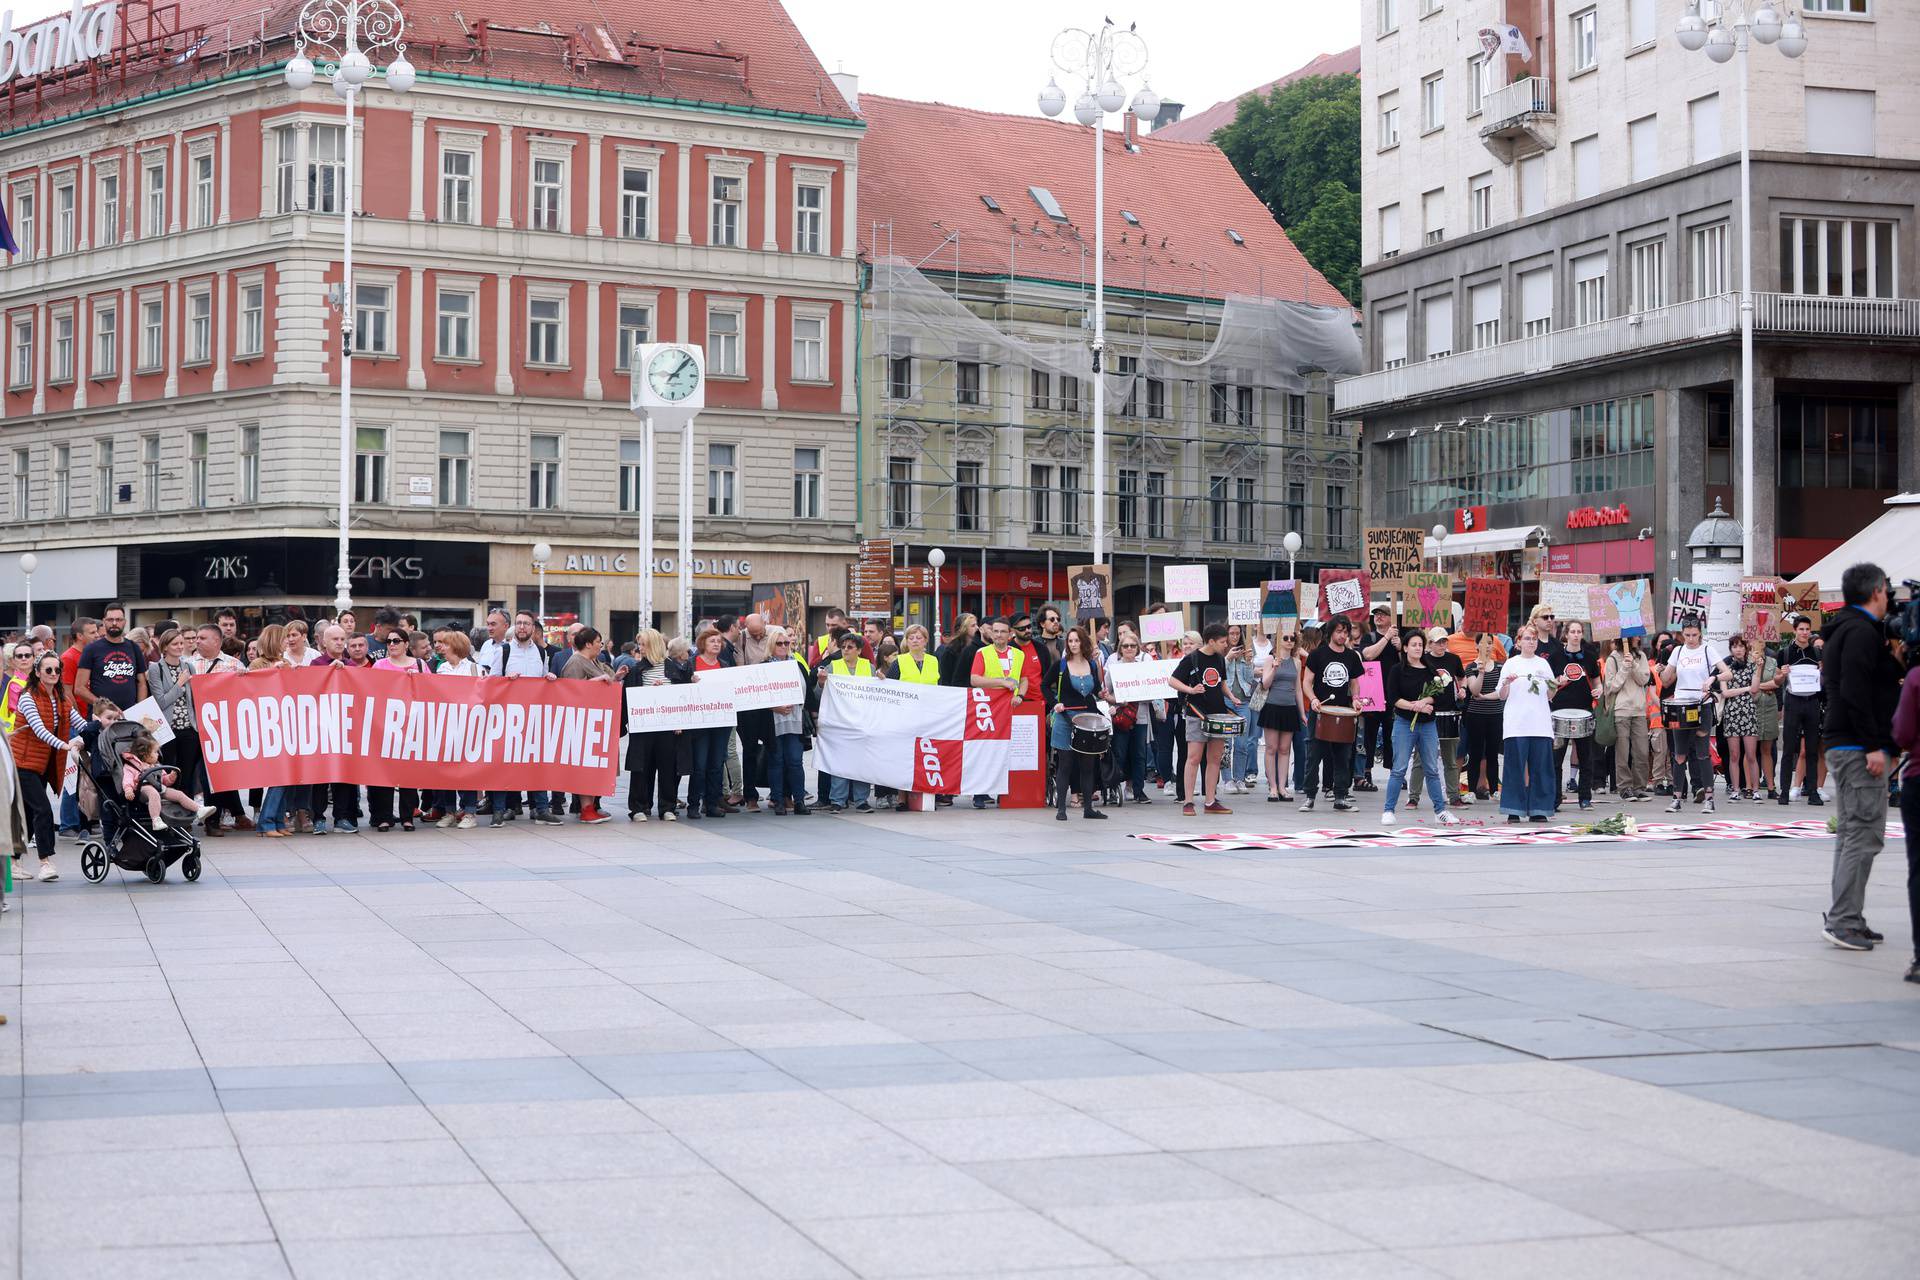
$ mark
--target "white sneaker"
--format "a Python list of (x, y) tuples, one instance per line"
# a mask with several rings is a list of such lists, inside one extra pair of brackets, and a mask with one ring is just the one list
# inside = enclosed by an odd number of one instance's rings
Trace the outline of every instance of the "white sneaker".
[(677, 813), (672, 810), (668, 810), (662, 813), (662, 820), (668, 822), (677, 822), (678, 818)]
[(210, 805), (203, 805), (198, 808), (194, 819), (203, 823), (217, 812), (217, 807)]
[(1382, 826), (1392, 826), (1396, 824), (1397, 820), (1395, 813), (1389, 809), (1382, 812), (1380, 821)]
[(458, 816), (454, 826), (458, 829), (465, 830), (475, 829), (478, 825), (476, 818), (471, 814), (463, 814)]
[(57, 881), (60, 877), (53, 858), (42, 860), (37, 877), (40, 882), (50, 882)]
[(1170, 797), (1174, 794), (1174, 785), (1170, 782), (1162, 784), (1162, 794), (1163, 798)]
[(163, 818), (150, 818), (150, 825), (152, 831), (159, 832), (166, 832), (168, 828), (167, 824)]
[(1461, 821), (1456, 815), (1449, 811), (1441, 813), (1438, 817), (1439, 823), (1444, 826), (1457, 826), (1461, 825)]

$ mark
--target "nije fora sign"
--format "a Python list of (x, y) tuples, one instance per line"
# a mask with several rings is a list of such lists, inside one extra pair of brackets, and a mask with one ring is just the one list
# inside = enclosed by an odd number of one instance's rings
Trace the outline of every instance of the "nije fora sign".
[(1631, 518), (1629, 510), (1625, 503), (1617, 506), (1583, 507), (1569, 511), (1566, 520), (1566, 528), (1571, 529), (1593, 528), (1628, 524)]
[(97, 59), (113, 51), (117, 32), (118, 0), (110, 0), (84, 9), (80, 0), (73, 0), (72, 11), (15, 31), (13, 10), (0, 14), (0, 85), (18, 77), (30, 77)]

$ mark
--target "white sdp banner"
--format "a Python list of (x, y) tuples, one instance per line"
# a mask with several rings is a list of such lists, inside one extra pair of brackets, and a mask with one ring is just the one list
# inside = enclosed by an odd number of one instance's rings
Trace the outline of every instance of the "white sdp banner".
[(815, 749), (819, 769), (831, 775), (917, 793), (998, 795), (1006, 792), (1013, 716), (1010, 690), (965, 689), (850, 676), (830, 676), (821, 703)]

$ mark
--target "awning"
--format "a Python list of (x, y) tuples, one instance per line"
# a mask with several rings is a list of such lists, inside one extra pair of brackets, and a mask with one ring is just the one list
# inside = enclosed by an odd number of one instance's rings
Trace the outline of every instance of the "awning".
[(1920, 578), (1920, 493), (1905, 493), (1886, 499), (1884, 514), (1799, 575), (1799, 580), (1817, 580), (1824, 598), (1839, 596), (1842, 575), (1847, 568), (1863, 561), (1877, 564), (1895, 585), (1908, 578)]
[(1425, 540), (1424, 555), (1431, 556), (1449, 557), (1520, 550), (1545, 531), (1543, 526), (1533, 525), (1487, 529), (1466, 533), (1450, 534), (1442, 544), (1429, 535)]

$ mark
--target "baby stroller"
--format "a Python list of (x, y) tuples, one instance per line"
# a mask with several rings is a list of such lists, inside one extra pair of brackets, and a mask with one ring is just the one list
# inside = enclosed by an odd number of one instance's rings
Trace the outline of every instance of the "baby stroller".
[[(129, 747), (140, 726), (121, 721), (101, 732), (98, 752), (87, 752), (84, 766), (99, 795), (102, 840), (89, 840), (81, 849), (81, 871), (88, 881), (97, 884), (105, 880), (110, 866), (143, 873), (155, 885), (164, 881), (167, 869), (178, 862), (184, 879), (196, 882), (201, 872), (201, 850), (190, 826), (195, 814), (169, 802), (163, 802), (162, 817), (168, 828), (164, 831), (153, 831), (144, 801), (126, 801), (121, 786), (121, 753)], [(157, 766), (141, 777), (143, 781), (165, 767)]]

